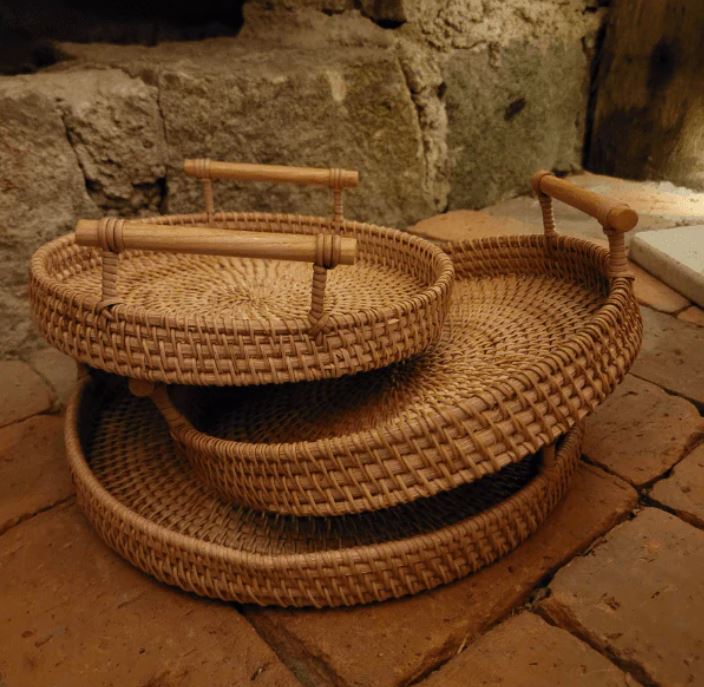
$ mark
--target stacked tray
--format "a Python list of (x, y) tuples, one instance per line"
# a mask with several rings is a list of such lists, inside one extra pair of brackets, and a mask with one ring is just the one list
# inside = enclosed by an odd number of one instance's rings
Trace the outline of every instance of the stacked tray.
[[(626, 373), (639, 350), (642, 328), (624, 250), (624, 233), (638, 221), (634, 211), (541, 172), (532, 179), (545, 219), (545, 235), (495, 238), (438, 247), (402, 232), (343, 219), (341, 189), (356, 182), (355, 173), (190, 161), (185, 168), (203, 179), (207, 212), (138, 222), (111, 219), (80, 222), (75, 233), (40, 248), (32, 262), (32, 301), (38, 325), (50, 341), (91, 368), (128, 378), (128, 385), (96, 371), (83, 381), (67, 415), (67, 447), (81, 505), (107, 543), (143, 570), (190, 591), (226, 599), (278, 605), (346, 605), (401, 596), (457, 579), (508, 552), (535, 530), (565, 492), (580, 450), (581, 420), (607, 396)], [(211, 178), (302, 181), (332, 187), (334, 218), (214, 212)], [(550, 202), (553, 195), (598, 218), (609, 237), (609, 249), (556, 234)]]
[(168, 428), (148, 400), (136, 398), (118, 387), (85, 380), (72, 400), (67, 412), (67, 454), (82, 509), (106, 543), (136, 566), (165, 582), (202, 595), (235, 601), (290, 606), (336, 606), (372, 602), (415, 593), (456, 579), (498, 559), (532, 534), (566, 491), (579, 456), (581, 429), (575, 428), (558, 445), (557, 451), (538, 454), (481, 481), (420, 501), (377, 512), (331, 518), (301, 518), (262, 513), (219, 499), (201, 483), (169, 437)]

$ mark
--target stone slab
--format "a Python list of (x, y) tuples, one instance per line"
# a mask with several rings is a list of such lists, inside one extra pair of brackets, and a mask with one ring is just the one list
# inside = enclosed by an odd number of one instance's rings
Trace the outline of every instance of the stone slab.
[(54, 395), (55, 407), (62, 408), (66, 403), (75, 386), (77, 378), (77, 364), (72, 358), (53, 348), (44, 348), (32, 353), (28, 358), (28, 362), (36, 372), (48, 382), (52, 389)]
[(650, 492), (650, 497), (655, 501), (674, 511), (679, 516), (695, 525), (704, 528), (704, 444), (697, 447), (680, 462), (675, 467), (671, 475), (655, 484)]
[(2, 392), (0, 394), (0, 427), (19, 421), (36, 414), (44, 412), (50, 409), (52, 405), (52, 399), (51, 390), (43, 379), (25, 362), (17, 360), (0, 361), (0, 376)]
[(408, 228), (409, 232), (430, 240), (454, 242), (510, 234), (534, 234), (536, 229), (532, 226), (515, 218), (500, 219), (480, 210), (454, 210), (426, 218)]
[(13, 528), (0, 537), (0, 673), (3, 685), (29, 687), (132, 687), (180, 687), (214, 685), (294, 686), (299, 684), (235, 608), (222, 603), (203, 600), (159, 584), (126, 563), (99, 540), (75, 506), (59, 506)]
[(550, 625), (534, 613), (523, 612), (494, 628), (422, 683), (421, 687), (484, 687), (500, 685), (504, 687), (554, 687), (559, 684), (574, 687), (635, 687), (638, 683), (606, 658), (566, 631)]
[[(639, 213), (639, 225), (626, 235), (627, 243), (634, 234), (641, 231), (659, 228), (668, 228), (686, 225), (704, 224), (704, 193), (676, 186), (668, 182), (636, 181), (585, 172), (568, 176), (569, 181), (583, 188), (599, 193), (628, 204)], [(499, 217), (514, 218), (536, 227), (536, 231), (542, 231), (542, 216), (538, 202), (531, 195), (523, 195), (483, 208), (484, 212)], [(556, 200), (554, 209), (558, 232), (604, 239), (602, 228), (596, 220)]]
[(642, 232), (631, 242), (630, 256), (633, 260), (699, 305), (704, 305), (704, 225)]
[(583, 453), (593, 462), (629, 481), (637, 487), (641, 487), (653, 481), (662, 475), (680, 460), (704, 434), (704, 422), (695, 406), (683, 398), (670, 395), (655, 385), (628, 374), (624, 381), (608, 399), (587, 419)]
[(550, 586), (550, 596), (542, 602), (541, 609), (555, 622), (573, 632), (612, 657), (644, 683), (671, 687), (704, 684), (704, 575), (704, 532), (659, 509), (647, 508), (634, 519), (613, 530), (589, 555), (578, 558), (557, 573)]
[(678, 313), (677, 318), (682, 321), (700, 326), (704, 326), (704, 309), (695, 306), (691, 306)]
[(380, 687), (393, 687), (419, 679), (439, 663), (453, 656), (460, 646), (469, 641), (525, 600), (539, 581), (621, 520), (635, 506), (637, 494), (626, 482), (587, 465), (580, 467), (569, 493), (539, 530), (512, 554), (486, 569), (457, 583), (410, 598), (358, 608), (315, 611), (264, 610), (251, 607), (244, 609), (247, 617), (276, 649), (307, 666), (324, 666), (327, 683)]
[(73, 492), (70, 475), (64, 456), (63, 421), (60, 417), (41, 415), (0, 429), (0, 533), (29, 516), (69, 497)]
[(685, 397), (699, 404), (704, 404), (704, 335), (699, 327), (655, 311), (644, 306), (641, 310), (644, 322), (644, 336), (642, 348), (631, 370), (633, 374), (656, 384), (674, 393)]

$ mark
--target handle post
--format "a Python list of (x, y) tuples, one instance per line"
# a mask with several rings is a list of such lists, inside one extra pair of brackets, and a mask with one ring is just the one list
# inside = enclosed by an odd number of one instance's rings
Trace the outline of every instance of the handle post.
[(601, 225), (609, 241), (609, 276), (623, 276), (634, 278), (628, 267), (625, 246), (625, 233), (634, 228), (638, 221), (638, 215), (631, 207), (624, 203), (614, 201), (607, 197), (579, 187), (542, 169), (532, 176), (531, 185), (538, 198), (541, 205), (546, 236), (555, 236), (555, 227), (551, 199), (555, 198), (595, 218)]
[(339, 230), (343, 220), (343, 208), (342, 193), (344, 189), (356, 186), (359, 182), (359, 175), (357, 171), (334, 168), (327, 169), (321, 168), (295, 167), (224, 162), (207, 159), (186, 159), (183, 164), (184, 172), (188, 175), (202, 179), (205, 205), (210, 222), (214, 211), (213, 204), (212, 179), (225, 179), (243, 181), (255, 181), (275, 183), (289, 183), (301, 185), (316, 185), (330, 188), (333, 195), (333, 226)]

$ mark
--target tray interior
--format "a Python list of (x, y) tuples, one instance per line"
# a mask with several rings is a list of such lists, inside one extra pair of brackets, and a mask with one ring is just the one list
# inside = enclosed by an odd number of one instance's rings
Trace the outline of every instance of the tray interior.
[(406, 422), (428, 413), (450, 409), (502, 381), (514, 380), (578, 334), (607, 299), (608, 283), (586, 284), (558, 274), (509, 274), (466, 276), (455, 282), (451, 304), (439, 342), (422, 355), (386, 368), (339, 379), (305, 383), (222, 389), (190, 388), (173, 389), (171, 398), (200, 431), (233, 441), (270, 444), (317, 440), (344, 435), (378, 426)]
[(155, 524), (179, 533), (240, 550), (268, 554), (305, 553), (387, 542), (434, 531), (482, 512), (524, 487), (537, 475), (540, 463), (539, 456), (531, 456), (479, 481), (436, 496), (382, 511), (329, 518), (300, 518), (262, 513), (221, 501), (196, 479), (189, 465), (173, 446), (164, 422), (149, 400), (134, 398), (118, 385), (98, 387), (90, 385), (81, 405), (80, 433), (83, 452), (94, 475), (103, 487), (122, 504)]

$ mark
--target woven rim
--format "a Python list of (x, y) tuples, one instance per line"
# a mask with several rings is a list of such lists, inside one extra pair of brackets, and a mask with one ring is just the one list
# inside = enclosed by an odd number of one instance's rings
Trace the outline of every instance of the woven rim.
[[(344, 220), (338, 231), (358, 238), (361, 262), (369, 266), (379, 265), (425, 284), (414, 293), (349, 312), (330, 311), (319, 342), (309, 335), (310, 324), (303, 312), (297, 317), (271, 315), (250, 319), (239, 318), (228, 310), (211, 317), (197, 314), (184, 317), (169, 310), (168, 292), (162, 308), (148, 308), (122, 303), (110, 310), (101, 309), (101, 293), (79, 291), (65, 280), (84, 268), (99, 273), (101, 255), (95, 250), (76, 247), (71, 234), (42, 246), (31, 259), (30, 298), (37, 326), (51, 344), (83, 363), (118, 375), (168, 383), (218, 385), (246, 385), (331, 378), (363, 370), (376, 369), (418, 353), (437, 340), (447, 308), (454, 275), (452, 263), (442, 250), (428, 241), (393, 229)], [(331, 230), (331, 221), (327, 218), (283, 214), (222, 212), (213, 214), (211, 225), (242, 230), (314, 234)], [(150, 222), (175, 226), (208, 223), (206, 213), (155, 217)], [(132, 251), (125, 254), (148, 263), (150, 253)], [(183, 256), (184, 264), (198, 260), (192, 256)], [(155, 261), (160, 254), (151, 254)]]
[[(106, 403), (106, 389), (84, 380), (68, 405), (66, 420), (66, 447), (80, 505), (105, 541), (133, 564), (163, 581), (199, 594), (234, 601), (296, 606), (331, 606), (364, 603), (415, 593), (451, 581), (493, 562), (529, 536), (563, 496), (578, 460), (582, 430), (574, 429), (559, 447), (555, 461), (542, 469), (513, 494), (466, 518), (461, 515), (472, 510), (465, 495), (441, 495), (445, 505), (439, 509), (429, 501), (402, 507), (402, 511), (350, 516), (326, 524), (319, 520), (268, 516), (223, 504), (193, 480), (187, 464), (175, 453), (166, 428), (148, 402), (125, 394)], [(408, 529), (408, 513), (419, 520), (421, 533), (397, 540), (387, 539), (333, 549), (342, 531), (364, 539), (384, 531), (384, 523)], [(171, 511), (167, 516), (185, 528), (198, 521), (209, 541), (158, 524), (121, 502), (133, 500), (137, 507)], [(253, 537), (260, 551), (219, 544), (218, 537), (236, 537), (237, 517), (249, 527), (260, 527)], [(109, 464), (100, 468), (120, 493), (120, 500), (93, 473), (91, 447), (96, 445)], [(293, 553), (262, 553), (272, 543), (285, 548), (289, 538), (297, 538), (309, 551)], [(490, 483), (470, 486), (476, 498), (487, 491)], [(440, 512), (452, 524), (427, 526)], [(510, 470), (488, 480), (507, 480)], [(448, 514), (447, 502), (463, 510)], [(149, 456), (160, 455), (150, 466)], [(369, 534), (363, 531), (373, 521)]]
[[(298, 515), (335, 515), (385, 508), (427, 497), (495, 472), (550, 443), (590, 412), (609, 394), (631, 366), (641, 343), (642, 323), (629, 278), (607, 278), (608, 253), (600, 247), (576, 238), (561, 237), (547, 247), (541, 235), (484, 239), (448, 247), (456, 266), (455, 301), (447, 315), (446, 331), (473, 313), (460, 312), (464, 298), (484, 298), (489, 285), (494, 289), (497, 308), (506, 307), (506, 331), (490, 332), (501, 343), (511, 338), (503, 350), (506, 367), (482, 379), (472, 379), (467, 367), (451, 367), (463, 347), (471, 352), (473, 331), (462, 331), (461, 345), (446, 346), (445, 336), (424, 357), (391, 368), (343, 380), (223, 392), (224, 398), (201, 389), (158, 390), (154, 399), (200, 477), (225, 497), (259, 509)], [(542, 317), (566, 318), (576, 289), (581, 289), (585, 305), (575, 305), (575, 328), (527, 353), (529, 333), (516, 332), (513, 311), (533, 307), (539, 325)], [(429, 388), (421, 390), (417, 374), (403, 379), (403, 371), (425, 363), (435, 355), (440, 361), (434, 368), (463, 393), (448, 400), (429, 380), (419, 380)], [(543, 291), (528, 292), (538, 303), (502, 303), (512, 282), (529, 273), (548, 273)], [(227, 417), (238, 402), (242, 407), (238, 417)], [(392, 408), (399, 396), (409, 397), (407, 404)], [(359, 404), (348, 401), (351, 393), (359, 396)], [(304, 423), (306, 413), (316, 420)]]

